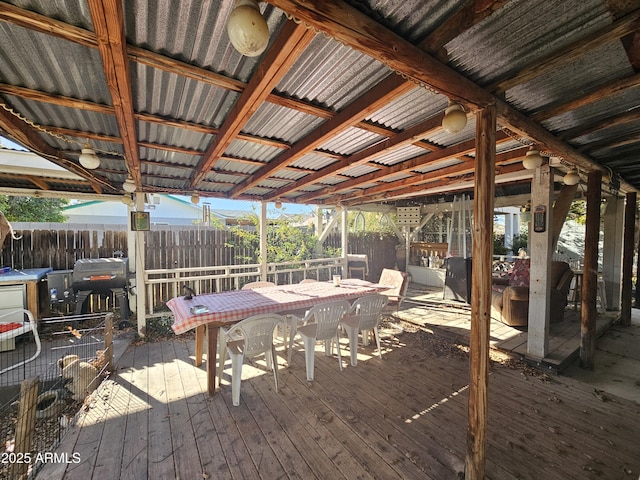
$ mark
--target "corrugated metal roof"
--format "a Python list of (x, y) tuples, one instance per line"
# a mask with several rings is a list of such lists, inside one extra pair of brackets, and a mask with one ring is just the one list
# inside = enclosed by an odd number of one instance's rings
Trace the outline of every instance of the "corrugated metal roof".
[[(264, 103), (260, 107), (243, 128), (243, 132), (253, 135), (282, 140), (287, 143), (295, 143), (310, 133), (321, 125), (325, 120), (306, 113), (293, 110), (269, 103)], [(277, 119), (276, 123), (273, 119)]]
[[(20, 27), (0, 22), (0, 63), (3, 67), (0, 71), (1, 82), (59, 95), (85, 100), (107, 105), (111, 105), (111, 99), (102, 68), (102, 62), (98, 51), (54, 37), (25, 29)], [(53, 52), (52, 57), (43, 57), (42, 52)], [(64, 51), (63, 55), (57, 54)], [(44, 118), (37, 121), (43, 122)]]
[[(330, 165), (441, 113), (448, 104), (445, 96), (418, 86), (360, 119), (368, 128), (345, 123), (313, 152), (304, 140), (311, 135), (322, 135), (329, 115), (316, 109), (339, 113), (356, 101), (365, 108), (369, 90), (397, 73), (383, 63), (389, 53), (368, 55), (318, 33), (280, 80), (271, 95), (284, 97), (280, 103), (262, 102), (245, 124), (236, 119), (241, 133), (256, 136), (256, 141), (233, 139), (220, 160), (213, 159), (214, 170), (205, 173), (202, 185), (190, 186), (194, 171), (217, 136), (191, 127), (186, 121), (217, 129), (229, 122), (244, 88), (267, 56), (243, 57), (230, 45), (225, 24), (233, 5), (232, 1), (168, 0), (158, 3), (135, 0), (123, 2), (126, 43), (143, 49), (128, 63), (134, 113), (139, 118), (130, 133), (136, 137), (144, 188), (200, 190), (225, 193), (250, 181), (240, 196), (265, 196), (301, 180), (289, 199), (334, 184), (380, 171), (385, 184), (410, 175), (402, 172), (387, 178), (391, 166), (476, 137), (475, 115), (469, 111), (466, 129), (452, 136), (439, 128), (424, 135), (433, 148), (408, 145), (390, 150), (340, 174), (330, 173)], [(482, 87), (511, 77), (621, 19), (629, 2), (610, 3), (600, 0), (550, 2), (543, 0), (513, 0), (490, 5), (472, 4), (464, 0), (367, 0), (349, 4), (379, 22), (377, 31), (395, 35), (417, 45), (435, 31), (452, 31), (448, 21), (463, 12), (485, 18), (448, 42), (437, 54), (449, 57), (443, 68), (457, 70)], [(36, 94), (2, 93), (2, 100), (35, 124), (79, 131), (78, 137), (56, 138), (35, 126), (35, 134), (74, 163), (84, 138), (101, 151), (116, 152), (113, 156), (102, 153), (102, 165), (96, 172), (98, 179), (108, 179), (117, 193), (127, 172), (122, 143), (90, 140), (95, 134), (118, 138), (122, 135), (115, 114), (97, 112), (74, 105), (73, 100), (84, 100), (109, 107), (112, 103), (99, 50), (61, 39), (65, 29), (57, 30), (55, 37), (35, 30), (46, 25), (46, 19), (38, 19), (32, 31), (8, 16), (0, 22), (0, 85), (32, 89)], [(505, 90), (505, 101), (528, 116), (636, 74), (623, 43), (618, 39), (601, 43), (586, 53), (558, 63), (554, 69)], [(600, 163), (617, 166), (621, 154), (631, 161), (638, 158), (637, 147), (626, 146), (638, 135), (639, 122), (633, 119), (580, 136), (581, 129), (640, 107), (640, 86), (604, 98), (541, 121), (552, 135), (573, 134), (567, 141)], [(36, 12), (93, 32), (90, 8), (85, 0), (18, 0), (12, 5)], [(259, 5), (268, 22), (272, 45), (288, 18), (277, 8), (263, 2)], [(284, 163), (267, 174), (252, 176), (291, 148), (297, 153), (293, 164)], [(237, 86), (231, 89), (213, 85), (204, 78), (212, 71), (227, 77)], [(535, 138), (514, 139), (497, 146), (498, 153), (535, 142)], [(187, 62), (191, 69), (203, 68), (201, 79), (185, 78), (175, 62)], [(311, 185), (302, 185), (308, 173), (327, 169), (324, 179)], [(142, 60), (147, 54), (164, 58), (164, 68), (149, 67)], [(412, 169), (422, 173), (457, 162), (453, 159)], [(421, 59), (405, 65), (419, 74)], [(158, 122), (140, 120), (141, 115), (156, 116)], [(367, 48), (363, 37), (357, 47)], [(281, 149), (271, 141), (283, 142)]]
[(320, 150), (324, 150), (341, 155), (350, 155), (362, 149), (372, 145), (384, 139), (382, 136), (356, 127), (351, 127), (335, 134), (320, 146)]
[(336, 162), (335, 158), (325, 155), (319, 153), (311, 152), (306, 154), (292, 164), (293, 167), (310, 170), (318, 171)]
[(276, 89), (292, 97), (312, 101), (321, 105), (330, 105), (334, 111), (339, 111), (359, 97), (381, 80), (391, 74), (390, 70), (382, 64), (331, 39), (317, 35), (293, 66), (278, 84)]
[(214, 168), (219, 171), (224, 171), (242, 174), (250, 174), (255, 172), (260, 168), (258, 165), (245, 163), (246, 162), (235, 161), (231, 159), (221, 159), (214, 163)]
[(459, 71), (485, 85), (492, 83), (510, 72), (516, 72), (540, 56), (549, 54), (569, 44), (573, 41), (610, 23), (612, 18), (601, 0), (564, 0), (560, 2), (550, 2), (546, 0), (520, 0), (508, 2), (500, 10), (500, 15), (491, 15), (458, 36), (446, 45), (450, 63)]
[[(507, 90), (505, 99), (515, 106), (525, 112), (534, 112), (541, 108), (571, 96), (574, 92), (592, 89), (597, 85), (603, 85), (617, 78), (624, 77), (634, 73), (626, 53), (620, 42), (608, 42), (590, 50), (589, 54), (580, 56), (570, 63), (568, 62), (545, 74), (539, 76), (528, 82)], [(571, 82), (567, 82), (567, 78), (571, 78)]]
[[(155, 95), (147, 95), (147, 89), (139, 89), (134, 92), (134, 105), (136, 111), (145, 112), (163, 116), (167, 118), (173, 118), (216, 127), (220, 126), (239, 97), (238, 93), (163, 71), (140, 64), (133, 63), (131, 70), (132, 79), (141, 85), (148, 85)], [(192, 100), (198, 98), (197, 103)]]
[[(544, 122), (543, 125), (553, 131), (562, 132), (581, 125), (590, 125), (592, 122), (607, 118), (613, 115), (619, 114), (640, 108), (640, 84), (636, 88), (632, 88), (619, 93), (610, 95), (590, 104), (579, 107), (574, 110), (554, 117)], [(578, 141), (578, 138), (572, 141)]]
[(413, 90), (393, 101), (368, 117), (368, 120), (395, 130), (404, 130), (418, 123), (434, 116), (443, 111), (446, 107), (446, 99), (440, 95), (437, 95), (428, 89), (417, 86)]
[(443, 22), (448, 14), (456, 10), (459, 6), (459, 2), (455, 1), (427, 0), (408, 0), (397, 2), (391, 2), (387, 0), (371, 0), (366, 3), (370, 12), (375, 12), (375, 16), (383, 23), (390, 26), (411, 43), (415, 43)]
[(233, 140), (225, 152), (225, 154), (232, 157), (248, 159), (266, 163), (275, 158), (283, 152), (283, 149), (271, 146), (242, 140)]
[(412, 145), (408, 145), (388, 152), (383, 156), (372, 159), (372, 163), (378, 164), (386, 166), (391, 166), (396, 164), (416, 157), (420, 155), (428, 154), (430, 151), (426, 149)]

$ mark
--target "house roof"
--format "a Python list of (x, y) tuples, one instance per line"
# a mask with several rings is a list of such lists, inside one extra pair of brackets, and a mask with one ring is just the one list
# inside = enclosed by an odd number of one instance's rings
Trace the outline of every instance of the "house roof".
[[(259, 5), (271, 31), (268, 49), (258, 57), (241, 56), (231, 45), (225, 28), (233, 1), (171, 0), (150, 8), (147, 1), (111, 2), (72, 0), (0, 2), (0, 107), (0, 129), (11, 138), (83, 179), (34, 179), (27, 176), (0, 173), (2, 191), (61, 191), (78, 194), (121, 195), (124, 181), (130, 173), (139, 191), (188, 194), (197, 190), (200, 196), (319, 204), (393, 202), (473, 188), (476, 125), (474, 112), (493, 105), (497, 114), (496, 189), (519, 193), (528, 191), (532, 173), (522, 168), (521, 160), (529, 146), (535, 145), (561, 175), (575, 164), (583, 175), (594, 169), (602, 170), (606, 188), (624, 192), (640, 188), (640, 26), (638, 2), (619, 0), (495, 0), (487, 3), (459, 0), (412, 2), (404, 0), (335, 2), (274, 0)], [(468, 116), (467, 127), (457, 134), (446, 134), (440, 124), (449, 98), (462, 103)], [(99, 152), (100, 168), (86, 171), (78, 162), (81, 147), (87, 142)]]

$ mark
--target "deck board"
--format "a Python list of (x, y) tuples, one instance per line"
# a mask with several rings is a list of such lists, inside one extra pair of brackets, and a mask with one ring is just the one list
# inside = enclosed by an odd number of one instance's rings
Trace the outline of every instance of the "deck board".
[[(148, 384), (147, 400), (150, 407), (148, 411), (148, 443), (147, 468), (148, 478), (175, 478), (175, 467), (172, 452), (172, 442), (170, 418), (168, 403), (164, 365), (163, 352), (161, 346), (154, 344), (150, 344), (147, 364)], [(145, 368), (141, 365), (136, 365), (137, 368)]]
[[(470, 306), (464, 303), (451, 300), (441, 300), (441, 290), (410, 283), (407, 295), (411, 298), (395, 316), (402, 319), (437, 331), (448, 338), (468, 345), (470, 332)], [(574, 361), (579, 352), (580, 340), (580, 311), (566, 307), (563, 322), (550, 325), (549, 340), (549, 347), (547, 355), (541, 362), (536, 357), (529, 360), (534, 363), (539, 363), (560, 372), (567, 368), (570, 363)], [(490, 330), (490, 343), (491, 347), (518, 358), (528, 359), (527, 346), (528, 335), (526, 329), (511, 327), (491, 317)], [(598, 313), (596, 325), (596, 335), (600, 336), (614, 321), (616, 313)]]
[[(325, 357), (320, 344), (316, 352), (315, 382), (307, 382), (302, 346), (297, 343), (291, 367), (287, 369), (284, 350), (279, 346), (280, 391), (275, 391), (272, 373), (267, 371), (263, 358), (244, 365), (240, 407), (231, 406), (230, 361), (226, 366), (222, 387), (213, 397), (207, 394), (205, 366), (194, 368), (194, 342), (188, 338), (132, 345), (120, 361), (116, 376), (103, 384), (91, 409), (84, 413), (56, 451), (81, 453), (80, 465), (48, 465), (36, 478), (74, 480), (116, 478), (106, 467), (119, 464), (120, 478), (329, 479), (415, 478), (424, 479), (455, 478), (463, 468), (466, 451), (468, 396), (468, 360), (466, 354), (434, 333), (387, 330), (383, 338), (383, 361), (378, 358), (373, 344), (358, 347), (358, 367), (350, 367), (346, 337), (341, 343), (344, 370), (340, 373), (336, 356)], [(605, 402), (590, 387), (572, 378), (545, 375), (525, 365), (515, 367), (493, 363), (490, 370), (486, 474), (493, 480), (636, 478), (640, 475), (639, 442), (634, 426), (640, 423), (640, 404), (611, 395)]]

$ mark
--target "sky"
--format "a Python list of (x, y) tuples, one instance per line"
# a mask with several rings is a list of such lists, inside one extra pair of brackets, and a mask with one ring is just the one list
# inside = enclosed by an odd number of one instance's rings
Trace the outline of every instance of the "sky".
[[(201, 203), (206, 202), (210, 203), (213, 210), (231, 210), (254, 211), (259, 212), (260, 207), (259, 202), (251, 202), (247, 201), (226, 199), (201, 197)], [(310, 214), (315, 212), (316, 207), (311, 205), (303, 205), (283, 203), (281, 209), (283, 213), (292, 214)], [(27, 150), (15, 143), (10, 140), (0, 136), (0, 145), (9, 148), (17, 150)], [(272, 203), (266, 207), (270, 210), (275, 210), (275, 205)], [(190, 196), (179, 196), (189, 203)]]
[[(239, 210), (260, 212), (260, 206), (259, 202), (253, 202), (240, 200), (200, 197), (200, 204), (207, 203), (211, 203), (211, 210)], [(289, 214), (313, 214), (317, 208), (312, 205), (302, 205), (287, 203), (282, 203), (281, 212)], [(270, 211), (276, 210), (274, 203), (269, 203), (266, 208)], [(190, 197), (178, 196), (188, 202), (190, 201)]]

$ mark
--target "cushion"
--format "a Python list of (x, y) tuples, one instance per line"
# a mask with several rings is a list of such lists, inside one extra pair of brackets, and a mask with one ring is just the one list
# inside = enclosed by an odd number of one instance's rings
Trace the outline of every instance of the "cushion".
[(514, 262), (514, 264), (509, 282), (509, 286), (529, 286), (530, 280), (530, 263), (529, 259), (525, 259), (517, 258)]
[(24, 325), (21, 323), (13, 322), (11, 323), (0, 323), (0, 333), (4, 333), (21, 327)]

